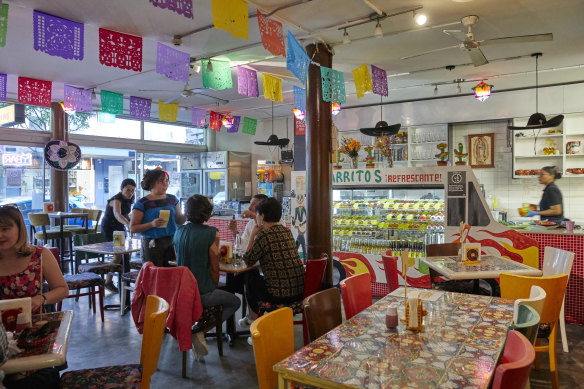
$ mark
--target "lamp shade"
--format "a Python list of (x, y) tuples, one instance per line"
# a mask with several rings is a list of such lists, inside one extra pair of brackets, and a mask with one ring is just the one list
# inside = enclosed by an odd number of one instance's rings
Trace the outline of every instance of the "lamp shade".
[(494, 86), (489, 84), (482, 82), (472, 88), (475, 94), (475, 98), (482, 102), (489, 98), (491, 94), (491, 91), (493, 87)]
[(234, 122), (234, 117), (228, 114), (224, 116), (222, 120), (222, 124), (225, 128), (229, 129), (233, 126)]
[(331, 105), (331, 111), (333, 116), (337, 115), (341, 110), (341, 104), (339, 103), (333, 102)]

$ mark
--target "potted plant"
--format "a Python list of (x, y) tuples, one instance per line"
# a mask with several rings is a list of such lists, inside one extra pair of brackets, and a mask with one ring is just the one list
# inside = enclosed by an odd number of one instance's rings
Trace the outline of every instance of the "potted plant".
[(338, 170), (342, 169), (341, 163), (344, 162), (344, 158), (341, 157), (341, 151), (339, 150), (337, 150), (336, 155), (336, 162), (334, 166), (333, 164), (333, 169)]
[(455, 152), (455, 157), (459, 160), (455, 162), (455, 165), (465, 165), (466, 163), (465, 159), (468, 155), (468, 153), (463, 153), (463, 145), (464, 144), (460, 143), (458, 144), (458, 148), (454, 150)]
[(447, 166), (448, 160), (447, 162), (448, 156), (448, 151), (445, 149), (449, 146), (445, 143), (441, 143), (437, 145), (437, 149), (439, 149), (440, 153), (435, 155), (436, 158), (438, 158), (437, 165), (440, 166)]
[(374, 158), (372, 154), (373, 148), (374, 150), (373, 146), (367, 146), (363, 148), (367, 153), (367, 157), (362, 161), (366, 163), (366, 168), (375, 168), (375, 163)]
[(351, 158), (353, 170), (358, 168), (358, 154), (361, 147), (361, 143), (353, 139), (347, 138), (342, 138), (341, 142), (341, 146), (339, 148), (339, 152), (347, 155)]
[(388, 135), (384, 135), (378, 137), (374, 146), (379, 150), (380, 154), (386, 157), (388, 162), (388, 167), (392, 168), (393, 164), (392, 149), (391, 149), (393, 137)]

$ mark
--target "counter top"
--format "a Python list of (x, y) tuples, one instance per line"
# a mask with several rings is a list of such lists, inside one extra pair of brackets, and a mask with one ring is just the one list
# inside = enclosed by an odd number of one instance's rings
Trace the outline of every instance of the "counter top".
[(557, 228), (552, 228), (540, 226), (530, 226), (524, 229), (519, 229), (516, 231), (523, 233), (541, 234), (552, 235), (576, 236), (584, 236), (584, 229), (575, 230), (571, 232), (567, 232), (565, 228), (555, 227)]

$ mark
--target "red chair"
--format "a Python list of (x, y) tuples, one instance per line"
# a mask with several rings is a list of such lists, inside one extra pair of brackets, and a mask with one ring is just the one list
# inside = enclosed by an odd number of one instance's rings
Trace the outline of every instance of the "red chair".
[[(320, 259), (309, 259), (307, 262), (305, 272), (305, 281), (303, 298), (308, 297), (320, 291), (321, 285), (325, 273), (327, 258), (322, 258)], [(302, 310), (301, 319), (293, 322), (295, 324), (301, 324), (303, 328), (303, 335), (304, 345), (308, 345), (309, 340), (307, 324), (304, 310)]]
[(389, 294), (395, 290), (399, 287), (398, 270), (397, 264), (398, 258), (397, 256), (390, 256), (382, 255), (382, 259), (387, 282), (389, 289)]
[(371, 277), (369, 273), (362, 273), (345, 279), (340, 282), (340, 286), (345, 314), (347, 320), (351, 318), (368, 307), (372, 305)]
[(517, 331), (511, 329), (508, 334), (501, 362), (496, 368), (492, 386), (493, 389), (509, 389), (524, 388), (529, 378), (531, 367), (535, 359), (535, 351), (533, 346), (527, 338)]

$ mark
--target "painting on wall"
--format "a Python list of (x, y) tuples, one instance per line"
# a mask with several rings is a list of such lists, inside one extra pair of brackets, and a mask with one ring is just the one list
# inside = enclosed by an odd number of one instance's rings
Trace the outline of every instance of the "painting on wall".
[(473, 134), (469, 135), (469, 144), (468, 148), (469, 152), (469, 165), (473, 168), (494, 168), (494, 133), (487, 134)]

